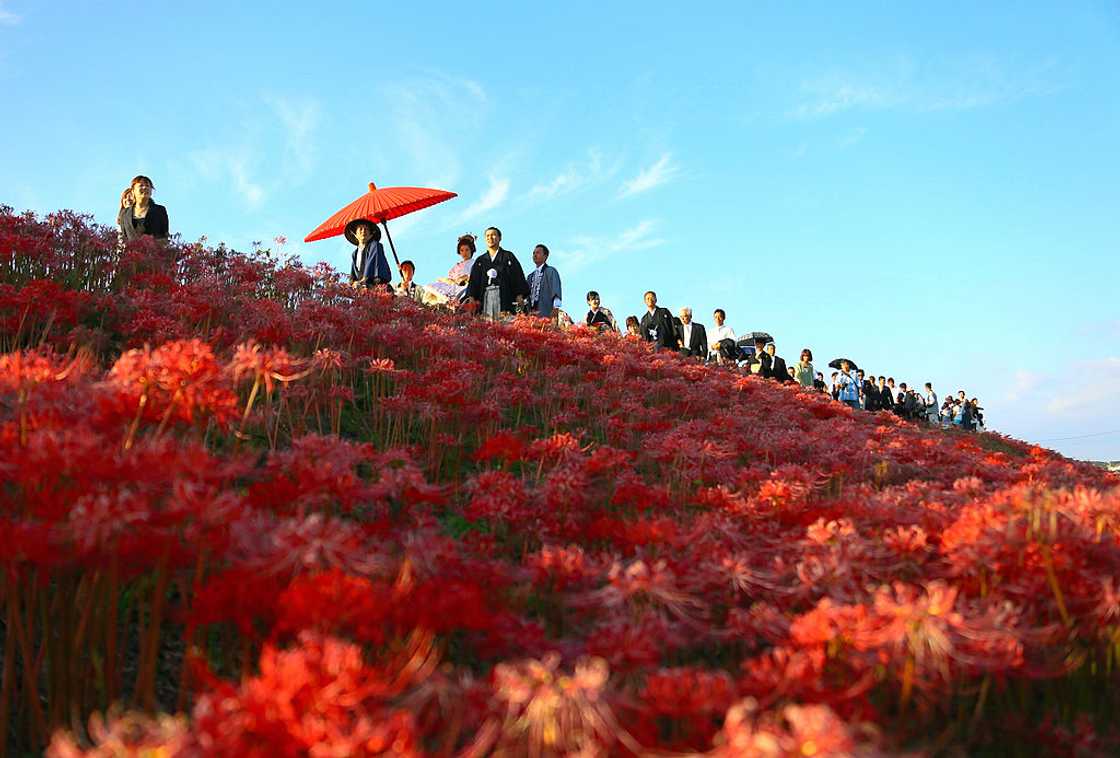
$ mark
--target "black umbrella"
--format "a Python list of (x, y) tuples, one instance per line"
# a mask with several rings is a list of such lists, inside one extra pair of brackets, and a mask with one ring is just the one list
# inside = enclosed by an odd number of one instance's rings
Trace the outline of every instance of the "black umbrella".
[(841, 363), (846, 361), (849, 365), (851, 370), (858, 370), (858, 367), (856, 363), (850, 359), (846, 358), (838, 358), (831, 361), (828, 365), (831, 368), (839, 370), (841, 369)]
[(773, 337), (768, 333), (760, 331), (754, 331), (742, 337), (753, 342), (761, 341), (765, 343), (774, 342)]

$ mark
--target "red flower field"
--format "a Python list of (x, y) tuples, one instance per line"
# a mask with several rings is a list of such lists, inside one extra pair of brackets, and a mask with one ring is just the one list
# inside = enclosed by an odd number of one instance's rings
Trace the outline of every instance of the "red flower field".
[(342, 286), (331, 270), (195, 244), (138, 243), (118, 252), (114, 233), (66, 212), (39, 219), (0, 211), (0, 642), (0, 753), (69, 756), (449, 756), (650, 755), (775, 756), (987, 754), (1115, 755), (1120, 679), (1120, 479), (1095, 468), (998, 435), (921, 429), (887, 414), (856, 413), (824, 396), (660, 354), (620, 337), (551, 330), (530, 319), (501, 326)]

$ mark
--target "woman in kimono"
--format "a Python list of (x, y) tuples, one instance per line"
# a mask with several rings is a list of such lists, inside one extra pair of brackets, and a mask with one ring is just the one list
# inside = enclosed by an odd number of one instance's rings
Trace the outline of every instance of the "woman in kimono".
[(464, 234), (458, 238), (457, 249), (460, 260), (449, 271), (446, 277), (441, 278), (435, 282), (425, 286), (425, 301), (434, 303), (456, 305), (465, 291), (469, 278), (474, 255), (476, 251), (475, 236), (471, 234)]
[(586, 298), (589, 309), (585, 319), (586, 325), (602, 333), (607, 331), (618, 332), (617, 324), (610, 310), (601, 306), (601, 301), (599, 293), (595, 291), (588, 291)]

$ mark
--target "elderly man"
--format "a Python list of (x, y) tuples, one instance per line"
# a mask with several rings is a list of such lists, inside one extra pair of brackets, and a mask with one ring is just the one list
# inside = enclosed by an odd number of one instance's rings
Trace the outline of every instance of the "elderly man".
[(772, 342), (765, 344), (764, 353), (770, 360), (763, 364), (768, 366), (768, 372), (763, 377), (772, 379), (781, 383), (792, 381), (785, 360), (776, 354), (776, 345)]
[(701, 324), (692, 321), (692, 309), (688, 307), (682, 307), (679, 312), (680, 324), (678, 329), (680, 350), (681, 354), (689, 357), (706, 358), (708, 353), (708, 345), (705, 327)]

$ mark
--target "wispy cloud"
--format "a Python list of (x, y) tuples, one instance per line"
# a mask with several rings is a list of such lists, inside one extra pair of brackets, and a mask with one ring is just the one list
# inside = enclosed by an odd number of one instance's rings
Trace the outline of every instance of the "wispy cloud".
[(264, 98), (279, 119), (284, 131), (284, 173), (298, 182), (310, 176), (315, 166), (318, 151), (315, 139), (315, 131), (319, 123), (321, 108), (318, 101), (312, 98), (299, 98), (276, 96)]
[(1016, 403), (1032, 392), (1044, 382), (1045, 375), (1039, 372), (1020, 369), (1013, 374), (1011, 383), (1008, 385), (1003, 399), (1009, 403)]
[(1070, 417), (1096, 417), (1101, 408), (1113, 406), (1117, 394), (1117, 388), (1120, 384), (1120, 357), (1107, 357), (1100, 360), (1080, 362), (1072, 376), (1077, 376), (1076, 385), (1058, 389), (1046, 405), (1047, 412), (1054, 416), (1065, 418)]
[(997, 62), (988, 58), (969, 58), (944, 66), (920, 66), (906, 57), (890, 62), (881, 62), (867, 71), (834, 70), (801, 80), (799, 101), (787, 114), (793, 118), (807, 120), (824, 118), (847, 111), (906, 110), (925, 112), (967, 110), (990, 106), (1054, 92), (1060, 88), (1055, 78), (1056, 62), (1048, 60), (1030, 67)]
[(850, 130), (838, 138), (837, 143), (840, 147), (845, 148), (853, 146), (862, 141), (867, 133), (867, 129), (863, 127), (859, 127)]
[(6, 4), (3, 0), (0, 0), (0, 26), (14, 26), (18, 24), (22, 21), (22, 16), (19, 15), (7, 9)]
[(509, 178), (490, 176), (489, 185), (484, 194), (466, 208), (459, 216), (459, 221), (464, 222), (475, 218), (502, 205), (508, 196), (511, 184)]
[(595, 262), (617, 255), (655, 248), (665, 244), (666, 240), (654, 234), (658, 221), (651, 219), (647, 219), (614, 235), (581, 235), (573, 238), (570, 244), (563, 247), (557, 251), (557, 260), (562, 260), (566, 270), (576, 270)]
[(266, 196), (265, 188), (252, 176), (251, 171), (253, 160), (252, 151), (248, 148), (208, 148), (191, 152), (189, 157), (196, 170), (204, 179), (211, 180), (228, 179), (232, 181), (234, 190), (248, 209), (255, 210), (261, 206)]
[(608, 180), (618, 172), (619, 164), (606, 165), (600, 150), (593, 148), (588, 151), (587, 161), (569, 163), (564, 170), (549, 181), (532, 186), (528, 194), (529, 200), (550, 200)]
[(451, 186), (457, 182), (462, 173), (462, 164), (459, 149), (464, 131), (477, 129), (483, 121), (488, 99), (484, 87), (474, 80), (431, 74), (381, 86), (382, 102), (389, 104), (388, 115), (395, 139), (408, 163), (407, 170), (423, 184), (435, 186)]
[(671, 153), (665, 153), (652, 165), (644, 169), (631, 179), (624, 182), (619, 190), (618, 197), (623, 198), (646, 192), (666, 183), (678, 173), (679, 167), (673, 162)]

